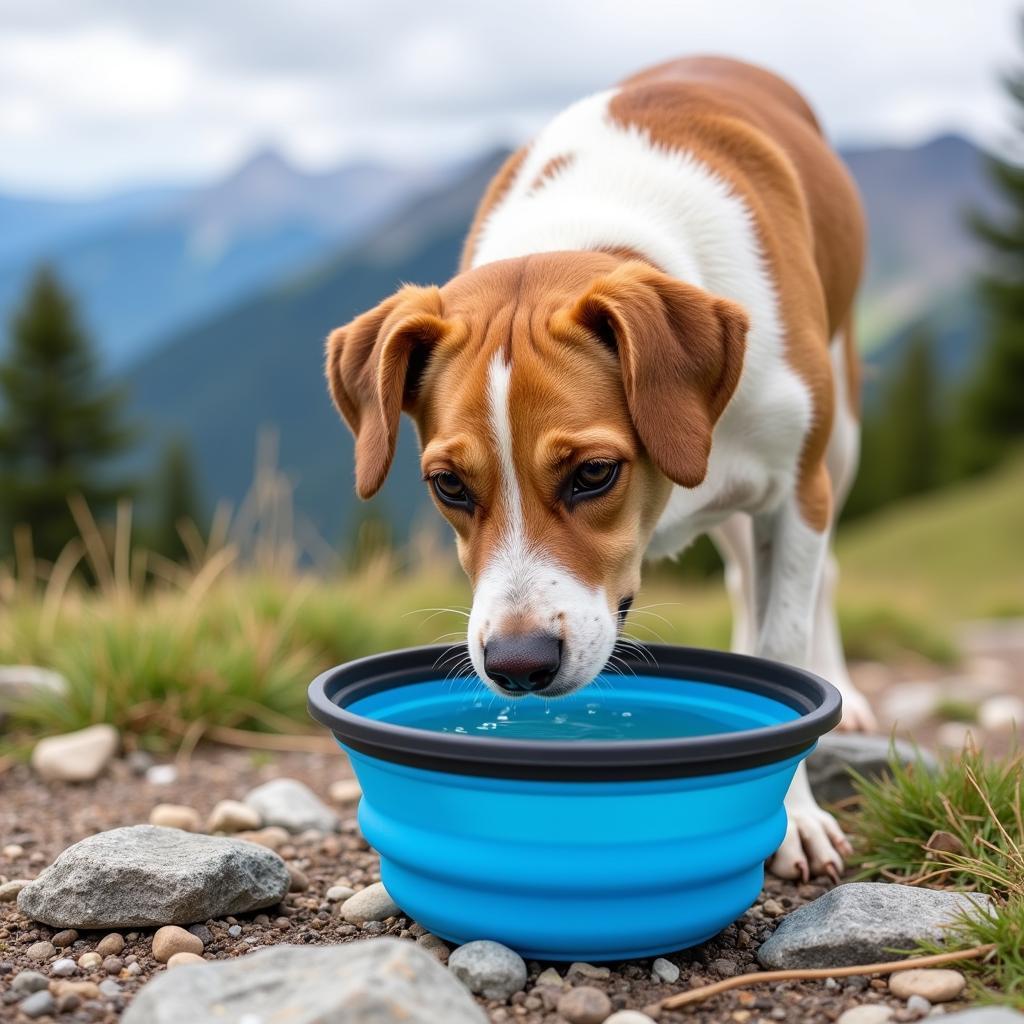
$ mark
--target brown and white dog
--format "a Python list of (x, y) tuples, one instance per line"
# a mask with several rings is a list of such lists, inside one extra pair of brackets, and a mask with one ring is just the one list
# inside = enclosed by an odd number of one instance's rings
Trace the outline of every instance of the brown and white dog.
[[(402, 410), (418, 425), (424, 481), (456, 533), (460, 560), (475, 588), (467, 642), (476, 673), (498, 692), (559, 697), (588, 684), (605, 668), (640, 578), (642, 558), (675, 554), (708, 532), (724, 553), (735, 608), (734, 647), (816, 670), (844, 692), (846, 728), (870, 727), (871, 712), (847, 674), (833, 607), (832, 524), (853, 477), (858, 453), (858, 374), (850, 316), (863, 258), (863, 221), (855, 187), (797, 91), (765, 70), (725, 58), (680, 59), (648, 70), (566, 109), (499, 171), (478, 209), (458, 274), (441, 288), (408, 286), (328, 337), (327, 376), (336, 404), (356, 436), (356, 486), (363, 499), (378, 491), (391, 465)], [(770, 866), (788, 877), (839, 871), (848, 845), (835, 821), (816, 805), (802, 770), (788, 794), (789, 830)]]

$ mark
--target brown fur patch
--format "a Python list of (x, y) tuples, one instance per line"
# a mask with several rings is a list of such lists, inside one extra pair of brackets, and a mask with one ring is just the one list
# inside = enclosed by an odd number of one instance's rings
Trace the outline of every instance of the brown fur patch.
[(575, 158), (573, 153), (557, 155), (546, 162), (539, 172), (530, 184), (530, 191), (535, 192), (542, 188), (546, 183), (555, 177), (566, 168), (571, 165)]

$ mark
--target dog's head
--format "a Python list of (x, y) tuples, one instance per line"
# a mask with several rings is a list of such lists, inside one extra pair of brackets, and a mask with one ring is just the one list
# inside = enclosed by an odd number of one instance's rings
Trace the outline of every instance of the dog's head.
[(713, 428), (739, 381), (747, 322), (738, 306), (661, 273), (645, 263), (602, 253), (553, 253), (498, 262), (462, 273), (442, 288), (405, 287), (371, 311), (329, 335), (326, 372), (334, 400), (356, 437), (356, 487), (364, 499), (380, 489), (393, 459), (401, 411), (411, 414), (419, 431), (424, 479), (437, 506), (455, 530), (460, 561), (475, 586), (468, 641), (474, 667), (484, 680), (507, 695), (564, 696), (594, 679), (611, 656), (620, 624), (639, 584), (641, 557), (673, 483), (694, 488), (706, 475)]

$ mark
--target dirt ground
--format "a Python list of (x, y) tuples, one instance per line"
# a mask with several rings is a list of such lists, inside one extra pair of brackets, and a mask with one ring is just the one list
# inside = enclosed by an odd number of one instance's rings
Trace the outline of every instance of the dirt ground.
[[(0, 780), (0, 878), (33, 878), (69, 844), (97, 831), (146, 821), (156, 803), (169, 802), (191, 805), (205, 817), (219, 798), (242, 798), (249, 789), (280, 774), (301, 779), (326, 800), (330, 784), (348, 773), (339, 754), (255, 755), (221, 748), (201, 751), (179, 770), (176, 782), (154, 786), (119, 760), (101, 780), (86, 786), (43, 784), (24, 766), (13, 767)], [(324, 893), (337, 882), (358, 888), (379, 879), (379, 862), (357, 831), (353, 805), (342, 806), (343, 828), (339, 835), (299, 838), (277, 851), (309, 879), (306, 891), (290, 893), (280, 906), (260, 913), (205, 922), (211, 936), (204, 953), (208, 959), (223, 959), (276, 943), (310, 944), (343, 942), (383, 934), (413, 938), (408, 919), (399, 918), (358, 928), (343, 921)], [(777, 916), (821, 895), (826, 882), (804, 885), (769, 879), (759, 903), (709, 944), (668, 957), (681, 968), (680, 980), (671, 986), (651, 981), (651, 960), (612, 964), (609, 978), (571, 977), (573, 983), (594, 985), (607, 992), (615, 1008), (641, 1008), (671, 993), (757, 968), (754, 952), (775, 926)], [(835, 1020), (844, 1009), (869, 1002), (887, 1001), (906, 1019), (902, 1001), (888, 998), (885, 981), (856, 978), (814, 983), (791, 983), (723, 994), (696, 1008), (662, 1014), (661, 1021), (720, 1022), (796, 1021), (818, 1024)], [(58, 1016), (61, 1021), (116, 1021), (134, 994), (155, 972), (166, 969), (151, 957), (152, 929), (122, 933), (128, 941), (113, 974), (123, 995), (88, 1001)], [(16, 971), (41, 968), (24, 955), (31, 943), (52, 938), (56, 930), (28, 921), (11, 903), (0, 906), (0, 1021), (27, 1021), (14, 1004), (1, 1001)], [(536, 977), (547, 964), (529, 963), (530, 983), (506, 1004), (481, 1001), (493, 1021), (554, 1024), (562, 1020), (551, 1006), (551, 992), (532, 991)], [(104, 933), (84, 932), (66, 954), (76, 958), (94, 948)], [(108, 976), (102, 968), (90, 974), (79, 971), (73, 979), (101, 981)], [(242, 931), (233, 937), (227, 930), (237, 923)], [(134, 962), (142, 971), (129, 977)], [(564, 976), (567, 964), (555, 965)]]

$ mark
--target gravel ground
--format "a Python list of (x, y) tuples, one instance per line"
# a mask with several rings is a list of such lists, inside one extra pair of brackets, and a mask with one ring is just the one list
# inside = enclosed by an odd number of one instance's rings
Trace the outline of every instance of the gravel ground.
[[(0, 777), (0, 880), (34, 877), (67, 846), (96, 831), (145, 822), (156, 803), (169, 802), (193, 806), (204, 818), (219, 799), (241, 798), (256, 785), (280, 775), (301, 779), (326, 800), (331, 781), (344, 777), (345, 766), (336, 753), (257, 756), (229, 749), (201, 749), (169, 785), (153, 785), (120, 760), (96, 783), (78, 786), (41, 783), (25, 766), (14, 766)], [(334, 883), (358, 888), (380, 879), (378, 858), (357, 832), (353, 803), (339, 807), (344, 821), (339, 835), (301, 834), (277, 850), (299, 874), (298, 887), (280, 906), (261, 913), (206, 921), (206, 959), (223, 959), (276, 943), (335, 943), (384, 934), (413, 938), (422, 930), (403, 917), (358, 928), (345, 922), (324, 895)], [(650, 959), (609, 965), (608, 977), (571, 976), (569, 983), (593, 985), (607, 992), (615, 1008), (641, 1008), (675, 992), (757, 968), (754, 953), (779, 916), (823, 893), (824, 884), (801, 885), (769, 879), (759, 903), (709, 944), (668, 957), (682, 971), (672, 986), (652, 981)], [(789, 983), (724, 994), (694, 1008), (661, 1014), (661, 1021), (814, 1022), (834, 1021), (846, 1008), (872, 1002), (888, 1002), (896, 1011), (895, 1020), (911, 1020), (902, 1001), (889, 996), (885, 980), (855, 978), (809, 983)], [(125, 948), (115, 959), (89, 971), (79, 968), (69, 981), (117, 981), (121, 994), (91, 998), (88, 991), (56, 1018), (62, 1021), (115, 1021), (141, 985), (163, 967), (151, 955), (152, 929), (124, 932)], [(55, 937), (56, 930), (31, 922), (10, 903), (0, 905), (0, 1021), (28, 1021), (18, 1010), (10, 982), (19, 970), (33, 969), (49, 975), (52, 962), (40, 964), (26, 956), (31, 944)], [(548, 964), (530, 963), (528, 987), (505, 1003), (483, 1002), (492, 1021), (556, 1024), (562, 1020), (554, 1010), (551, 988), (534, 990), (537, 976)], [(63, 954), (76, 959), (97, 946), (104, 933), (83, 932)], [(554, 965), (564, 977), (568, 965)]]

